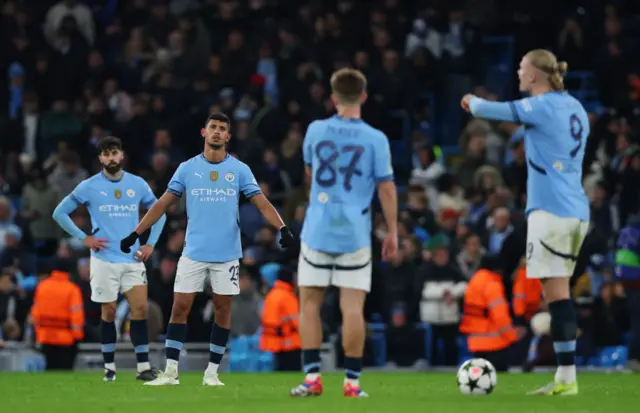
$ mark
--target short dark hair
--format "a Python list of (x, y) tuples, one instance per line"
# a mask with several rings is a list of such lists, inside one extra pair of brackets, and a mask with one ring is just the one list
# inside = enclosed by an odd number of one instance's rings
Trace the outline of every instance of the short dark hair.
[(119, 138), (112, 136), (108, 136), (100, 139), (97, 145), (97, 149), (99, 153), (103, 153), (103, 152), (115, 149), (122, 150), (122, 142)]
[(209, 124), (209, 122), (214, 120), (217, 121), (223, 122), (227, 124), (229, 131), (231, 128), (231, 123), (229, 117), (225, 114), (221, 112), (214, 112), (209, 115), (206, 120), (205, 125), (205, 126)]

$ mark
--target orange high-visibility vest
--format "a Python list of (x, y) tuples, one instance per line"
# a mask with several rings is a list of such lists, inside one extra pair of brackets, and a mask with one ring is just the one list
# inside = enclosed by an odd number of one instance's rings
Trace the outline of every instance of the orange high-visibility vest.
[(539, 279), (530, 279), (526, 277), (526, 267), (520, 267), (517, 271), (513, 289), (513, 307), (514, 317), (522, 323), (528, 323), (540, 307), (542, 294), (542, 285)]
[(263, 308), (262, 321), (262, 333), (260, 339), (260, 350), (276, 353), (280, 352), (297, 350), (301, 349), (301, 344), (299, 330), (299, 302), (292, 285), (288, 283), (278, 280), (266, 296)]
[(53, 271), (51, 276), (39, 283), (35, 291), (34, 302), (31, 312), (35, 328), (36, 339), (37, 343), (61, 346), (69, 346), (84, 338), (84, 329), (85, 319), (81, 289), (69, 279), (69, 274), (61, 271)]
[(464, 297), (463, 315), (460, 326), (460, 331), (467, 336), (468, 347), (471, 352), (486, 352), (502, 350), (510, 346), (517, 338), (512, 322), (501, 276), (485, 269), (480, 269), (472, 278), (468, 284)]

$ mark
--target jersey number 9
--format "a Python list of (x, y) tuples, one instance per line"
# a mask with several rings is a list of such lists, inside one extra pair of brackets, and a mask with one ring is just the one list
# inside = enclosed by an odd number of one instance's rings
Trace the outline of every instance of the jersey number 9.
[[(364, 151), (363, 145), (346, 145), (341, 149), (332, 141), (320, 141), (315, 148), (315, 154), (319, 162), (319, 165), (315, 173), (315, 180), (321, 187), (333, 187), (338, 181), (338, 173), (343, 177), (342, 184), (346, 191), (352, 191), (351, 181), (354, 175), (362, 176), (362, 172), (358, 167), (358, 163)], [(346, 155), (349, 159), (347, 165), (343, 167), (338, 167), (337, 162), (341, 153)]]
[(577, 143), (576, 147), (571, 150), (570, 154), (573, 159), (576, 156), (582, 145), (582, 141), (583, 133), (584, 129), (581, 121), (577, 114), (573, 113), (570, 118), (570, 135)]

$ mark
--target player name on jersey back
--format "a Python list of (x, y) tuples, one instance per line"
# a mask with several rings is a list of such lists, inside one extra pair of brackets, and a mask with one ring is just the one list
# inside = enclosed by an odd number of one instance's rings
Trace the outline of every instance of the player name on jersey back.
[(347, 119), (336, 116), (328, 119), (313, 122), (308, 128), (303, 145), (303, 153), (305, 164), (311, 169), (311, 186), (309, 204), (306, 214), (301, 238), (304, 243), (313, 249), (333, 253), (349, 253), (371, 245), (371, 216), (369, 209), (377, 184), (382, 181), (394, 179), (388, 138), (383, 133), (359, 119)]

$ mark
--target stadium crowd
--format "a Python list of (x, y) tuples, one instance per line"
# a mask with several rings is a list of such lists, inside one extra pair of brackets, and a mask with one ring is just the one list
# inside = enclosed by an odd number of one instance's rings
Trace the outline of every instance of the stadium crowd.
[[(638, 26), (640, 8), (635, 1), (537, 1), (535, 10), (523, 1), (411, 1), (131, 0), (0, 0), (0, 65), (5, 81), (0, 89), (0, 346), (11, 340), (30, 341), (30, 309), (36, 284), (58, 264), (70, 269), (84, 296), (85, 341), (98, 341), (99, 305), (90, 302), (88, 250), (77, 240), (69, 239), (50, 217), (55, 207), (80, 182), (100, 169), (94, 144), (105, 135), (121, 137), (127, 157), (126, 169), (145, 178), (159, 197), (179, 163), (202, 151), (200, 129), (209, 112), (224, 111), (233, 121), (229, 152), (251, 166), (263, 190), (295, 233), (300, 231), (306, 210), (301, 147), (307, 124), (335, 112), (327, 93), (331, 71), (351, 65), (367, 75), (369, 95), (363, 119), (384, 130), (392, 141), (396, 177), (401, 190), (400, 252), (392, 262), (376, 264), (367, 310), (368, 319), (387, 323), (388, 360), (407, 366), (426, 355), (416, 323), (432, 324), (432, 362), (455, 366), (461, 300), (467, 283), (486, 254), (498, 256), (507, 270), (503, 281), (509, 301), (519, 298), (513, 293), (525, 248), (524, 212), (527, 169), (521, 130), (515, 125), (463, 118), (446, 128), (456, 131), (454, 142), (440, 129), (438, 119), (449, 119), (446, 102), (459, 100), (461, 94), (449, 86), (452, 76), (488, 99), (514, 99), (484, 86), (487, 73), (481, 54), (483, 36), (511, 36), (515, 39), (514, 64), (526, 50), (547, 46), (573, 69), (595, 73), (598, 103), (589, 108), (592, 124), (585, 166), (585, 186), (592, 205), (592, 228), (580, 257), (573, 290), (580, 313), (580, 355), (588, 357), (599, 347), (623, 344), (626, 331), (640, 328), (630, 314), (640, 314), (640, 296), (612, 278), (612, 251), (618, 230), (639, 210), (640, 147), (636, 145), (640, 116)], [(240, 277), (241, 294), (233, 302), (232, 335), (250, 335), (259, 330), (262, 301), (283, 268), (296, 262), (277, 248), (276, 235), (249, 202), (239, 212), (245, 250)], [(170, 211), (165, 229), (148, 266), (151, 337), (159, 340), (170, 316), (176, 264), (184, 242), (186, 217), (179, 204)], [(189, 320), (189, 341), (208, 341), (213, 305), (207, 291), (199, 295)], [(323, 313), (327, 336), (338, 331), (337, 298), (329, 293)], [(91, 229), (86, 211), (79, 210), (72, 219), (88, 233)], [(515, 365), (525, 363), (528, 343), (517, 342)], [(380, 216), (375, 216), (374, 242), (384, 239), (385, 227)], [(127, 336), (126, 307), (119, 313), (121, 339)], [(534, 311), (513, 315), (524, 327)], [(397, 113), (407, 119), (408, 129), (398, 126)], [(453, 156), (440, 148), (458, 146)]]

